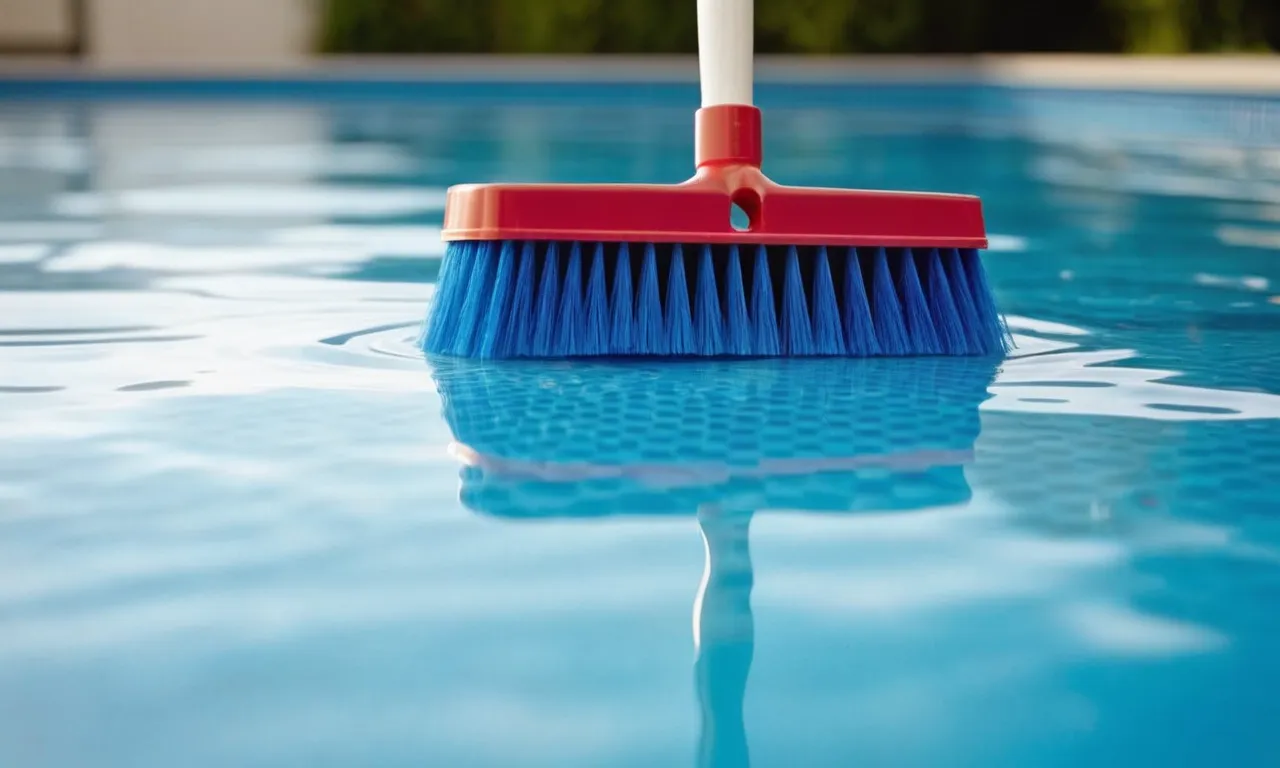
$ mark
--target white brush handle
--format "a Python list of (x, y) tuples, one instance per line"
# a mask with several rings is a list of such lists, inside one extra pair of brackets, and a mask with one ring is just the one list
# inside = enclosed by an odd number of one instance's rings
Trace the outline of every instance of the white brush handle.
[(753, 48), (754, 0), (697, 0), (700, 75), (703, 107), (722, 105), (753, 105)]

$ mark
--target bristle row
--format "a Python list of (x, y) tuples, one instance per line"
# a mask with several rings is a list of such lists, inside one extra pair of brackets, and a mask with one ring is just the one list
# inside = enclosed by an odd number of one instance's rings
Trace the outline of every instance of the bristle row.
[(952, 249), (817, 248), (512, 241), (471, 241), (450, 243), (421, 343), (427, 353), (480, 358), (548, 358), (602, 356), (817, 356), (998, 355), (1009, 350), (1008, 332), (996, 310), (977, 250)]

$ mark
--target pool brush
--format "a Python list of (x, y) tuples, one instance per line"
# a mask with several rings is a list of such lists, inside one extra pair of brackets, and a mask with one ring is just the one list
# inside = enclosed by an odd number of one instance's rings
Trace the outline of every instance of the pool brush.
[[(753, 0), (697, 0), (702, 104), (695, 114), (696, 174), (680, 184), (463, 184), (448, 189), (443, 231), (446, 253), (420, 342), (427, 354), (471, 358), (568, 358), (598, 356), (1002, 356), (1010, 342), (978, 254), (988, 246), (980, 199), (971, 195), (794, 187), (774, 183), (762, 173), (762, 113), (753, 103)], [(746, 216), (743, 225), (732, 221), (735, 206)]]

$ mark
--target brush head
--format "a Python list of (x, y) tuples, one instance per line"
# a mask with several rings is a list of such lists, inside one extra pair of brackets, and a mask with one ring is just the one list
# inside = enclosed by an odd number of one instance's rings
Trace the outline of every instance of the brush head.
[[(980, 198), (969, 195), (798, 187), (775, 184), (761, 170), (760, 111), (753, 106), (719, 106), (700, 109), (697, 116), (697, 173), (681, 184), (469, 184), (452, 187), (447, 195), (443, 238), (447, 241), (513, 240), (855, 246), (986, 249), (987, 242)], [(745, 228), (735, 227), (731, 220), (733, 205), (740, 207), (750, 221)]]
[[(421, 345), (430, 354), (487, 358), (547, 358), (605, 356), (801, 357), (828, 356), (1002, 355), (1011, 344), (986, 283), (977, 252), (987, 246), (980, 202), (975, 196), (790, 187), (774, 184), (761, 171), (760, 111), (750, 106), (717, 106), (700, 109), (697, 116), (697, 173), (678, 185), (566, 185), (496, 184), (455, 186), (448, 192), (443, 238), (449, 243)], [(747, 215), (748, 225), (738, 228), (732, 220), (735, 205)]]

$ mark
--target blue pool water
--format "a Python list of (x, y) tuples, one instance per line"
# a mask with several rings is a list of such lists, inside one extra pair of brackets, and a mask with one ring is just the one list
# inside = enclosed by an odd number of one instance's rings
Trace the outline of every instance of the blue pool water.
[(768, 172), (781, 182), (968, 192), (982, 195), (993, 243), (986, 265), (1019, 346), (1010, 359), (507, 364), (423, 361), (413, 345), (439, 263), (442, 189), (461, 180), (678, 181), (688, 175), (695, 90), (684, 85), (194, 85), (0, 83), (0, 767), (425, 766), (1280, 766), (1280, 343), (1280, 101), (1253, 98), (830, 84), (762, 87)]

